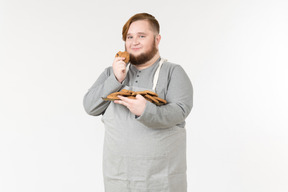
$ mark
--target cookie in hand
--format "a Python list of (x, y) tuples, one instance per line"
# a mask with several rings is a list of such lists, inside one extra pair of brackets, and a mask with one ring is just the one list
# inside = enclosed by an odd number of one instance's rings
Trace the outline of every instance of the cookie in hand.
[(130, 57), (129, 53), (125, 51), (123, 52), (119, 51), (116, 55), (115, 57), (124, 57), (125, 59), (124, 61), (127, 65), (128, 61), (129, 63)]

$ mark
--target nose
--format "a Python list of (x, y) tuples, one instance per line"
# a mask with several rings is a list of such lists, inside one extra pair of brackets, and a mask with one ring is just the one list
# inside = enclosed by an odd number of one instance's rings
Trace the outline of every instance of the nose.
[(133, 38), (133, 43), (132, 41), (133, 45), (135, 45), (139, 44), (138, 37), (134, 37), (136, 38)]

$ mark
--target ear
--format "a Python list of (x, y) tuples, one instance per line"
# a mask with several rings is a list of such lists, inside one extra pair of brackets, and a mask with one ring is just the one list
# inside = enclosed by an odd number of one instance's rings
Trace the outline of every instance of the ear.
[(155, 37), (155, 41), (157, 48), (159, 44), (161, 39), (161, 35), (159, 34), (158, 33)]

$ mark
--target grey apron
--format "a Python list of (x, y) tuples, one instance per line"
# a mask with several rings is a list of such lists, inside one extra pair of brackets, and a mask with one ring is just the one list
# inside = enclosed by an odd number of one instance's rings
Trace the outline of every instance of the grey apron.
[[(186, 129), (172, 125), (170, 128), (160, 129), (156, 129), (152, 127), (147, 127), (136, 119), (134, 114), (131, 113), (125, 106), (111, 102), (103, 115), (102, 120), (105, 126), (105, 132), (103, 156), (103, 174), (104, 178), (105, 192), (187, 192), (186, 169)], [(158, 69), (155, 73), (153, 82), (154, 84), (152, 89), (136, 87), (123, 87), (126, 89), (137, 91), (149, 90), (154, 91), (157, 83), (159, 73), (161, 66), (165, 60), (161, 59)]]

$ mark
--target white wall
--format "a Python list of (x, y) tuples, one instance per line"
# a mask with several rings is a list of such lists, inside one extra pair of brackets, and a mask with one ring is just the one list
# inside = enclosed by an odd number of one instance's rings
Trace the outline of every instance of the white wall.
[(44, 0), (40, 1), (32, 0), (0, 0), (0, 86), (1, 90), (0, 109), (0, 192), (52, 192), (104, 191), (102, 177), (102, 149), (104, 130), (100, 117), (88, 116), (84, 111), (82, 105), (83, 96), (105, 67), (110, 66), (116, 52), (123, 49), (121, 34), (123, 24), (134, 14), (140, 12), (150, 12), (160, 21), (162, 39), (160, 47), (161, 55), (171, 61), (182, 65), (190, 77), (194, 87), (194, 108), (187, 120), (188, 156), (188, 172), (189, 192), (281, 192), (288, 191), (288, 130), (287, 116), (288, 112), (287, 68), (288, 38), (288, 2), (284, 0), (242, 0), (146, 1), (140, 1)]

